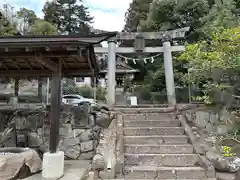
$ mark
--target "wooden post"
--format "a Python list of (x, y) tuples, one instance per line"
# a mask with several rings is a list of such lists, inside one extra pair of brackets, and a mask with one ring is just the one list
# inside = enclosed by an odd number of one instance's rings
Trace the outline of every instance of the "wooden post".
[(13, 107), (13, 108), (17, 108), (18, 103), (19, 89), (19, 78), (16, 78), (14, 84), (14, 97), (12, 97), (10, 101)]
[(43, 101), (43, 79), (42, 78), (38, 78), (38, 98), (40, 99), (40, 103), (44, 102)]
[(19, 80), (20, 79), (16, 78), (14, 84), (14, 96), (17, 97), (19, 96)]
[(61, 96), (61, 81), (62, 75), (61, 77), (62, 66), (61, 61), (58, 61), (58, 67), (56, 72), (53, 72), (52, 81), (51, 100), (51, 110), (50, 129), (50, 136), (49, 149), (50, 153), (56, 153), (59, 141), (59, 134), (60, 118), (60, 114)]

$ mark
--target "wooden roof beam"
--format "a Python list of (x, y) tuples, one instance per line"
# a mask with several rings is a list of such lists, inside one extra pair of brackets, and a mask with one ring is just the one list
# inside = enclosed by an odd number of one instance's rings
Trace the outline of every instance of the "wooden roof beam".
[(90, 59), (90, 53), (89, 49), (88, 49), (83, 52), (82, 51), (80, 48), (78, 51), (78, 57), (77, 55), (78, 59), (82, 57), (83, 57), (87, 60), (89, 67), (91, 70), (94, 75), (94, 71), (91, 60)]
[(58, 71), (57, 70), (57, 64), (51, 60), (48, 60), (44, 59), (41, 53), (36, 53), (34, 59), (35, 61), (41, 64), (50, 70), (54, 72)]
[[(35, 56), (36, 54), (36, 53), (32, 51), (26, 52), (27, 51), (23, 52), (17, 52), (11, 51), (13, 52), (7, 52), (1, 53), (0, 51), (0, 58), (31, 58)], [(50, 52), (52, 51), (45, 51), (41, 52), (37, 51), (42, 54), (43, 57), (51, 58), (64, 57), (68, 57), (72, 55), (77, 55), (77, 51), (63, 52), (65, 51), (56, 51)]]
[(10, 59), (13, 65), (18, 69), (20, 69), (20, 68), (17, 64), (13, 59)]
[[(0, 70), (0, 77), (51, 77), (53, 73), (52, 71), (48, 70)], [(87, 69), (75, 69), (73, 70), (63, 70), (62, 72), (63, 76), (71, 77), (90, 76), (93, 74)]]
[(0, 67), (2, 67), (7, 70), (8, 70), (8, 68), (5, 64), (4, 61), (0, 61)]

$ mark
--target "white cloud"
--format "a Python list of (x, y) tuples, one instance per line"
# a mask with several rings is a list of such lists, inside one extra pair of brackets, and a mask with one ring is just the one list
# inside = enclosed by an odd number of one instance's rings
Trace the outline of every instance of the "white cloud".
[[(124, 23), (124, 17), (125, 13), (129, 7), (129, 3), (130, 4), (132, 0), (123, 0), (119, 1), (115, 0), (83, 0), (83, 1), (89, 8), (90, 13), (94, 16), (94, 25), (93, 23), (94, 28), (109, 31), (120, 31), (123, 29)], [(2, 7), (2, 4), (7, 3), (12, 6), (17, 10), (21, 7), (23, 7), (34, 10), (39, 17), (43, 16), (42, 11), (43, 6), (46, 1), (47, 0), (0, 0), (0, 7)]]
[(86, 3), (90, 9), (91, 13), (94, 17), (94, 27), (98, 29), (106, 30), (111, 31), (120, 31), (122, 30), (124, 25), (125, 13), (129, 7), (129, 3), (130, 4), (132, 0), (123, 0), (119, 1), (113, 0), (85, 0)]

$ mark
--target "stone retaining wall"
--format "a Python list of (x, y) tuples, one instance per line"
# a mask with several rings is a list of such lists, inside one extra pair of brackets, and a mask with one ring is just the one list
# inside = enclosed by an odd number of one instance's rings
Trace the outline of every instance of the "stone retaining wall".
[(196, 109), (187, 110), (186, 112), (186, 116), (189, 123), (191, 123), (198, 128), (203, 129), (210, 133), (216, 133), (219, 135), (224, 135), (231, 131), (233, 128), (233, 124), (228, 121), (231, 119), (231, 114), (225, 109), (222, 110), (217, 112), (217, 111), (201, 108), (194, 108)]
[[(60, 137), (58, 149), (64, 151), (66, 159), (72, 159), (91, 160), (95, 154), (95, 151), (100, 139), (100, 134), (103, 129), (109, 126), (110, 118), (108, 113), (97, 113), (96, 125), (90, 113), (85, 111), (82, 107), (76, 107), (67, 105), (63, 105), (61, 109), (60, 129), (59, 130)], [(48, 151), (50, 128), (49, 118), (50, 116), (50, 110), (47, 106), (46, 108), (32, 109), (17, 109), (13, 110), (9, 109), (4, 109), (0, 111), (0, 121), (5, 128), (11, 124), (15, 126), (18, 131), (27, 131), (28, 135), (28, 146), (32, 148), (38, 149), (41, 153)], [(15, 144), (14, 134), (11, 133), (6, 136), (0, 136), (0, 143), (4, 138), (8, 139), (3, 144), (4, 147), (13, 147), (17, 144)]]

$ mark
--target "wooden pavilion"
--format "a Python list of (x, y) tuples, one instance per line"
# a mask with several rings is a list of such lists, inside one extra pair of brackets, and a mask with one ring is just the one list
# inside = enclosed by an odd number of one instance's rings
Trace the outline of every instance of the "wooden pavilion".
[(60, 103), (61, 85), (61, 81), (62, 77), (67, 77), (88, 76), (95, 77), (99, 72), (98, 65), (95, 56), (93, 45), (101, 43), (103, 41), (107, 40), (111, 37), (116, 36), (115, 32), (110, 33), (106, 33), (88, 36), (60, 36), (56, 35), (52, 36), (4, 36), (0, 37), (0, 77), (23, 78), (28, 78), (51, 77), (52, 81), (51, 110), (52, 115), (50, 121), (50, 145), (49, 149), (51, 153), (55, 153), (57, 150), (59, 135)]
[[(119, 58), (117, 58), (116, 61), (116, 71), (115, 69), (116, 77), (116, 86), (118, 87), (122, 87), (123, 85), (124, 80), (128, 79), (128, 80), (132, 81), (135, 75), (135, 74), (139, 72), (139, 70), (133, 68), (128, 65), (127, 63), (123, 62), (123, 60)], [(107, 63), (105, 63), (100, 70), (99, 75), (100, 73), (101, 78), (100, 79), (101, 84), (105, 84), (103, 85), (106, 86), (108, 77), (108, 70)]]

